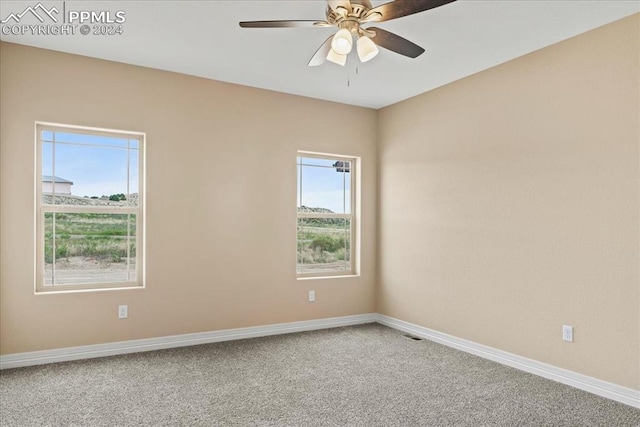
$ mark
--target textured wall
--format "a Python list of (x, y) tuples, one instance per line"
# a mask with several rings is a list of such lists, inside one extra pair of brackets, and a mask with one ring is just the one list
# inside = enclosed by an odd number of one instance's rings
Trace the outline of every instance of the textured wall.
[[(640, 143), (640, 15), (635, 15), (387, 108), (379, 112), (379, 284), (377, 300), (378, 312), (463, 338), (631, 388), (640, 389), (639, 147)], [(575, 344), (561, 342), (561, 325), (574, 325)]]
[[(3, 354), (125, 340), (373, 312), (374, 307), (375, 209), (375, 111), (94, 59), (3, 43), (1, 47), (0, 221), (1, 226), (0, 347)], [(147, 289), (34, 296), (34, 121), (40, 121), (147, 132)], [(348, 154), (362, 157), (362, 276), (355, 278), (297, 281), (295, 275), (296, 251), (296, 150)], [(326, 137), (337, 121), (361, 125), (343, 128), (339, 138)], [(117, 320), (117, 304), (129, 304), (129, 319)], [(316, 289), (317, 302), (307, 303), (307, 290)]]

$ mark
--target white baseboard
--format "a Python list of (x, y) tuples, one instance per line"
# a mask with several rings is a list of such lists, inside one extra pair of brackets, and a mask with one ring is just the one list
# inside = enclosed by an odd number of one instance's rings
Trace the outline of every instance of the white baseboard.
[(117, 355), (195, 345), (282, 334), (372, 323), (376, 322), (376, 314), (362, 314), (349, 316), (267, 325), (179, 335), (117, 342), (21, 353), (0, 356), (0, 369), (5, 369), (67, 361)]
[(454, 348), (524, 371), (638, 408), (640, 408), (640, 391), (634, 390), (493, 348), (479, 344), (384, 315), (366, 314), (233, 329), (118, 342), (13, 354), (0, 356), (0, 369), (7, 369), (59, 362), (108, 356), (235, 340), (347, 326), (377, 322), (383, 325)]
[(423, 338), (463, 351), (530, 373), (571, 386), (603, 397), (635, 407), (640, 409), (640, 391), (634, 390), (601, 380), (540, 362), (443, 333), (387, 316), (378, 314), (375, 319), (380, 324)]

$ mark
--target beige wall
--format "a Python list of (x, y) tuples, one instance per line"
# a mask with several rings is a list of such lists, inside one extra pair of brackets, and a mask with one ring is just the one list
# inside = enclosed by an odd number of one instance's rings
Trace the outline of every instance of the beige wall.
[[(384, 109), (379, 112), (379, 268), (378, 311), (423, 326), (634, 389), (640, 389), (639, 147), (640, 143), (640, 15), (636, 15)], [(574, 325), (575, 344), (561, 342), (561, 325)]]
[[(0, 219), (1, 223), (0, 349), (3, 354), (319, 318), (367, 313), (374, 311), (375, 207), (375, 111), (143, 68), (3, 43), (1, 47)], [(147, 289), (34, 296), (34, 124), (35, 120), (147, 132)], [(316, 151), (362, 156), (362, 276), (357, 278), (302, 281), (295, 280), (296, 244), (296, 150)], [(360, 123), (342, 130), (340, 138), (327, 138), (327, 131), (337, 122)], [(129, 319), (117, 320), (118, 304), (129, 304)], [(314, 288), (317, 302), (307, 303), (307, 291)]]

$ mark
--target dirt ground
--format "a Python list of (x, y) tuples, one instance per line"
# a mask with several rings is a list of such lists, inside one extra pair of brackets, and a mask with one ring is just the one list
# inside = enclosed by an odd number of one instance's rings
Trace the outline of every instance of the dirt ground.
[(350, 270), (351, 267), (349, 261), (345, 267), (345, 261), (337, 261), (330, 263), (306, 264), (298, 265), (297, 267), (298, 273), (311, 273), (315, 274), (320, 273), (331, 273), (344, 272), (346, 268), (346, 270)]
[[(85, 257), (70, 257), (56, 260), (55, 273), (55, 284), (73, 284), (99, 282), (97, 283), (118, 282), (122, 282), (130, 280), (135, 280), (135, 259), (132, 259), (129, 268), (129, 274), (127, 274), (127, 261), (116, 263), (109, 262), (102, 260)], [(53, 264), (46, 264), (45, 269), (45, 285), (52, 285)]]
[[(114, 263), (103, 260), (85, 257), (71, 257), (56, 260), (55, 277), (55, 285), (90, 283), (98, 283), (121, 282), (135, 280), (135, 259), (131, 259), (127, 275), (127, 264), (126, 260), (118, 263)], [(326, 263), (298, 265), (298, 273), (335, 273), (345, 271), (345, 265), (344, 261), (338, 261), (331, 263)], [(52, 285), (53, 264), (46, 264), (45, 269), (45, 285)], [(347, 263), (346, 270), (350, 269), (349, 263)]]

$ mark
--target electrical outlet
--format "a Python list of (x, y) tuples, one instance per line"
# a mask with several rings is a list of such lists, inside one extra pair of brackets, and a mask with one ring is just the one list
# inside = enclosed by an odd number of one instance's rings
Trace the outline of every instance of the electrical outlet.
[(563, 333), (563, 340), (566, 342), (573, 342), (573, 326), (565, 325), (564, 324), (562, 329)]
[(126, 305), (119, 305), (118, 308), (118, 318), (120, 319), (124, 319), (128, 317), (128, 306)]
[(308, 301), (311, 302), (315, 302), (316, 296), (315, 297), (315, 292), (314, 290), (310, 290), (308, 294)]

